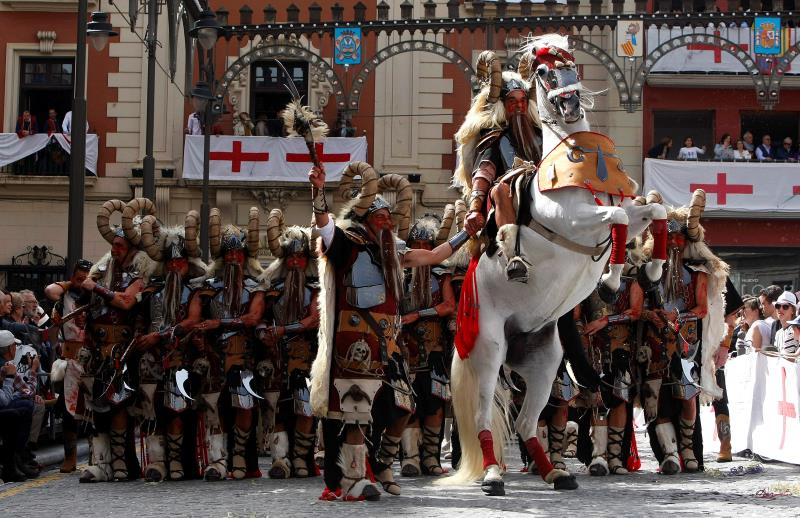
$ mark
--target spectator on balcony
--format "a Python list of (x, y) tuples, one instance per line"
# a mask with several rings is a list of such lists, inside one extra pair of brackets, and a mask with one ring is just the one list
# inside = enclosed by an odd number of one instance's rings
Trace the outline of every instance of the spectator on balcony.
[(715, 145), (714, 152), (714, 156), (715, 160), (732, 160), (734, 157), (734, 151), (731, 144), (731, 135), (725, 132), (722, 136), (718, 144)]
[(35, 116), (34, 116), (26, 109), (18, 118), (16, 125), (16, 132), (19, 138), (22, 138), (27, 136), (36, 134), (37, 125)]
[(792, 291), (784, 291), (775, 303), (776, 310), (780, 327), (777, 331), (772, 342), (773, 350), (789, 354), (793, 354), (797, 352), (798, 348), (798, 343), (794, 336), (793, 332), (789, 325), (789, 321), (793, 320), (796, 316), (798, 299)]
[(798, 157), (797, 153), (793, 150), (792, 145), (793, 143), (791, 137), (785, 137), (783, 140), (782, 146), (774, 150), (774, 159), (783, 161), (792, 162), (796, 162)]
[(666, 159), (670, 150), (672, 146), (672, 137), (663, 137), (660, 142), (648, 150), (647, 156), (649, 158)]
[(201, 120), (201, 115), (197, 112), (192, 112), (189, 116), (187, 122), (187, 127), (185, 131), (186, 135), (202, 135), (203, 133), (202, 125)]
[(700, 148), (694, 146), (693, 137), (686, 137), (684, 141), (684, 145), (679, 151), (678, 156), (678, 160), (697, 160), (699, 155), (703, 155), (706, 151), (705, 145)]
[(749, 131), (745, 131), (742, 137), (744, 144), (745, 148), (753, 155), (755, 150), (754, 139), (753, 133)]
[(733, 152), (733, 158), (736, 160), (752, 160), (752, 153), (747, 148), (744, 141), (740, 138), (736, 143), (736, 148)]
[[(62, 123), (62, 127), (63, 133), (67, 134), (71, 134), (72, 126), (72, 109), (66, 113), (66, 114)], [(89, 131), (89, 125), (87, 119), (86, 126), (86, 130), (88, 134)]]
[(755, 154), (757, 160), (764, 161), (770, 161), (774, 160), (774, 149), (771, 145), (771, 137), (769, 134), (765, 134), (762, 138), (762, 143), (756, 147)]
[(48, 118), (45, 122), (43, 127), (43, 131), (49, 135), (59, 132), (61, 127), (58, 121), (58, 114), (56, 110), (51, 107), (48, 111)]

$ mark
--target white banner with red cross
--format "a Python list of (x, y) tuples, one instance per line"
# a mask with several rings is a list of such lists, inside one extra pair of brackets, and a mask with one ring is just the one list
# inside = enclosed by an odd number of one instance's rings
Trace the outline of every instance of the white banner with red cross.
[[(299, 137), (290, 138), (268, 137), (224, 136), (210, 136), (209, 177), (214, 180), (308, 182), (307, 174), (312, 166), (310, 155), (304, 140)], [(338, 181), (348, 163), (355, 161), (366, 161), (367, 145), (366, 137), (347, 138), (331, 137), (317, 143), (315, 147), (317, 155), (325, 167), (328, 181)], [(185, 136), (183, 179), (203, 179), (203, 136)]]
[(748, 449), (764, 457), (800, 465), (800, 448), (796, 442), (800, 434), (800, 386), (797, 381), (800, 376), (800, 366), (784, 359), (760, 354), (749, 354), (729, 360), (725, 367), (726, 385), (730, 418), (733, 453)]
[(659, 191), (668, 205), (681, 206), (689, 203), (693, 190), (700, 188), (706, 191), (706, 213), (715, 211), (766, 212), (800, 212), (800, 164), (794, 163), (714, 162), (674, 161), (647, 158), (644, 165), (644, 184), (642, 192), (646, 193), (653, 189)]

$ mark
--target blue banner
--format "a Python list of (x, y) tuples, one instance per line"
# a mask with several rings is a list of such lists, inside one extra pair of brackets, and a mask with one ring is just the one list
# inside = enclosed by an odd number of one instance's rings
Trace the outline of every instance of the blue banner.
[(782, 55), (781, 17), (756, 17), (753, 30), (754, 42), (754, 50), (755, 54), (766, 55)]
[(335, 35), (334, 63), (340, 65), (356, 65), (361, 63), (362, 49), (362, 34), (360, 28), (335, 28)]

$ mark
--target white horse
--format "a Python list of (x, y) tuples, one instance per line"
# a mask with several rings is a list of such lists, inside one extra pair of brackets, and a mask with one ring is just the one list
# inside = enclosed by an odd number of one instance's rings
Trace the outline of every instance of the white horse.
[[(454, 353), (451, 373), (454, 410), (458, 424), (462, 450), (461, 462), (453, 476), (441, 481), (444, 485), (461, 484), (483, 477), (482, 488), (488, 495), (504, 495), (502, 475), (502, 453), (509, 432), (505, 418), (507, 398), (498, 383), (498, 374), (505, 365), (523, 377), (528, 389), (515, 425), (544, 480), (559, 489), (573, 489), (577, 487), (574, 477), (565, 471), (554, 469), (536, 437), (537, 420), (547, 402), (563, 353), (556, 322), (588, 296), (599, 282), (613, 293), (619, 288), (626, 242), (642, 232), (655, 220), (661, 220), (650, 230), (663, 238), (663, 257), (666, 253), (666, 210), (659, 204), (573, 187), (541, 191), (539, 180), (530, 182), (530, 211), (534, 223), (518, 228), (521, 253), (532, 263), (532, 274), (526, 285), (506, 280), (506, 264), (515, 243), (517, 225), (505, 225), (498, 234), (501, 253), (480, 257), (476, 271), (479, 332), (473, 348), (465, 359)], [(530, 39), (522, 49), (521, 74), (536, 84), (538, 108), (543, 130), (543, 158), (569, 135), (590, 130), (580, 99), (583, 89), (565, 36), (549, 35)], [(652, 282), (660, 278), (663, 260), (659, 257), (646, 266), (646, 274)], [(569, 162), (580, 162), (596, 150), (571, 147)], [(549, 175), (549, 171), (539, 169), (538, 175)], [(608, 272), (603, 273), (610, 260)]]

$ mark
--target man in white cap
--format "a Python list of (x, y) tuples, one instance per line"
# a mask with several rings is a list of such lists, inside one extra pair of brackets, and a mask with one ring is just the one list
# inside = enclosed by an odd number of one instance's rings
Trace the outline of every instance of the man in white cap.
[(778, 298), (774, 304), (780, 327), (777, 331), (771, 345), (779, 352), (794, 354), (798, 348), (798, 341), (795, 337), (790, 321), (793, 321), (797, 315), (797, 305), (798, 301), (796, 295), (790, 291), (784, 291)]

